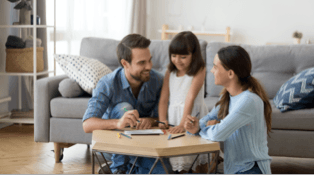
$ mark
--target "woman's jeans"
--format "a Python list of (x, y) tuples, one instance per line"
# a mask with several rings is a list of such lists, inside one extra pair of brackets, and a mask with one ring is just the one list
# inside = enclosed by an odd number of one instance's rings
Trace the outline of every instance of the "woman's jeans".
[(249, 170), (248, 170), (244, 172), (239, 172), (235, 174), (263, 174), (259, 167), (258, 168), (258, 164), (255, 162), (254, 166)]

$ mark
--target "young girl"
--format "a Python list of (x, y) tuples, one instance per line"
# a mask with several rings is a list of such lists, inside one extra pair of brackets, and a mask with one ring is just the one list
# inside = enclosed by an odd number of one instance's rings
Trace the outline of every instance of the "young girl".
[[(187, 116), (187, 115), (198, 116), (198, 118), (204, 116), (209, 112), (204, 102), (204, 82), (206, 69), (205, 68), (205, 63), (201, 55), (200, 45), (196, 36), (191, 32), (182, 32), (177, 34), (171, 42), (169, 48), (169, 55), (170, 63), (166, 72), (161, 93), (159, 105), (159, 120), (167, 124), (159, 124), (159, 128), (168, 128), (168, 123), (176, 126), (169, 129), (169, 132), (173, 134), (185, 132), (184, 126), (184, 122)], [(169, 158), (174, 171), (188, 171), (196, 157), (197, 156), (185, 156), (183, 157)], [(207, 153), (203, 155), (200, 155), (197, 161), (193, 167), (194, 171), (198, 165), (208, 163)]]
[[(225, 86), (221, 93), (222, 94), (220, 99), (210, 113), (209, 113), (200, 120), (191, 116), (187, 116), (188, 120), (185, 123), (185, 129), (192, 133), (199, 133), (203, 138), (215, 141), (224, 141), (224, 173), (229, 174), (271, 174), (270, 166), (271, 158), (268, 154), (267, 135), (271, 130), (271, 116), (272, 110), (265, 91), (259, 82), (255, 78), (250, 75), (251, 69), (251, 61), (248, 53), (241, 46), (230, 46), (225, 48), (220, 49), (214, 59), (213, 64), (214, 65), (211, 71), (214, 75), (215, 79), (215, 84)], [(194, 121), (194, 125), (190, 123), (190, 120)]]

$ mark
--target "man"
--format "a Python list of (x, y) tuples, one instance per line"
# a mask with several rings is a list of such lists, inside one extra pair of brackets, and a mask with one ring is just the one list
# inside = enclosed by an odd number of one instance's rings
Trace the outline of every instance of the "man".
[[(148, 47), (151, 41), (141, 35), (135, 34), (130, 34), (123, 38), (117, 47), (117, 51), (118, 59), (122, 67), (117, 69), (111, 73), (101, 78), (93, 92), (93, 97), (89, 100), (88, 107), (83, 118), (83, 128), (86, 133), (90, 133), (94, 130), (113, 129), (122, 129), (128, 126), (133, 127), (134, 125), (138, 129), (148, 129), (152, 127), (158, 117), (158, 105), (163, 79), (162, 75), (152, 69), (152, 57)], [(128, 172), (135, 158), (131, 156), (126, 156), (113, 154), (111, 158), (112, 162), (111, 168), (113, 172), (120, 173)], [(154, 162), (154, 160), (146, 158), (139, 158), (133, 173), (147, 174), (151, 166)], [(154, 169), (153, 173), (165, 173), (160, 163)], [(126, 108), (127, 112), (123, 109)]]

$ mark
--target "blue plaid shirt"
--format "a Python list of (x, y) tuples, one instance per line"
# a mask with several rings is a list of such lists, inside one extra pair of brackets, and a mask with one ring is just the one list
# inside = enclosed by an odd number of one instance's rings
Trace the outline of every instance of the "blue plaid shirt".
[(151, 69), (149, 81), (143, 83), (137, 98), (133, 95), (132, 90), (125, 76), (124, 69), (121, 67), (115, 70), (111, 73), (106, 75), (100, 79), (96, 87), (93, 91), (93, 94), (91, 98), (88, 103), (88, 107), (84, 115), (82, 120), (84, 121), (89, 118), (94, 117), (105, 119), (110, 119), (109, 115), (114, 107), (119, 103), (123, 102), (127, 102), (133, 106), (133, 108), (138, 110), (140, 117), (158, 117), (158, 106), (160, 95), (161, 90), (163, 82), (163, 76), (159, 73)]

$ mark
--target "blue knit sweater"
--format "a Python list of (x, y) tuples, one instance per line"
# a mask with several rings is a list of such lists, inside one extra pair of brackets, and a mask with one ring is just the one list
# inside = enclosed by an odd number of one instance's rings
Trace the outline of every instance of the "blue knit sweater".
[(214, 141), (224, 141), (224, 173), (229, 174), (246, 171), (252, 168), (256, 161), (263, 174), (271, 174), (270, 163), (272, 158), (268, 155), (267, 136), (267, 129), (264, 114), (264, 107), (263, 102), (259, 96), (247, 90), (235, 96), (230, 96), (229, 113), (220, 123), (206, 127), (207, 120), (218, 120), (217, 116), (219, 110), (219, 106), (212, 109), (210, 113), (209, 113), (200, 120), (200, 136), (206, 139)]

